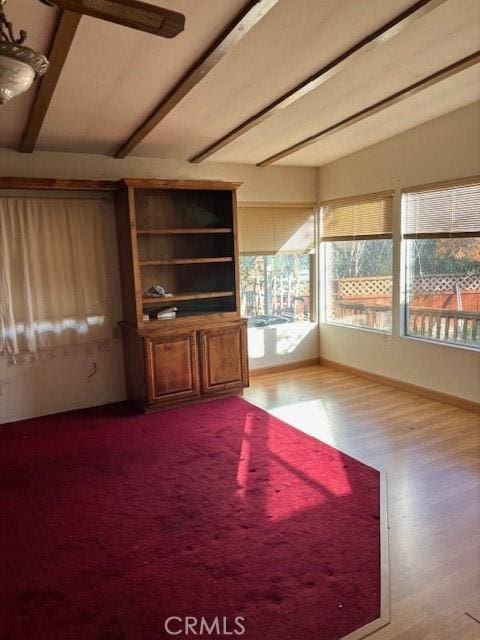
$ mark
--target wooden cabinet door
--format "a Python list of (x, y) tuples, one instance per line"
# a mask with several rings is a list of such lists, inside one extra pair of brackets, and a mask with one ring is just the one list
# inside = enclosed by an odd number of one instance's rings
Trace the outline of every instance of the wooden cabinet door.
[(200, 391), (197, 342), (195, 331), (185, 333), (173, 334), (147, 339), (147, 368), (148, 390), (148, 402), (153, 403), (173, 401), (198, 396)]
[(244, 322), (230, 325), (199, 331), (199, 337), (201, 364), (200, 368), (202, 392), (206, 394), (225, 391), (235, 388), (242, 388), (248, 386), (248, 368), (246, 326)]

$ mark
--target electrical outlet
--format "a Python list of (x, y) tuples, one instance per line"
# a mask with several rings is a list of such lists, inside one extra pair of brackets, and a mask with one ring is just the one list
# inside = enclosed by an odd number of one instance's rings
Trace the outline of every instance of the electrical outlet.
[(95, 362), (96, 361), (92, 362), (92, 370), (87, 377), (87, 381), (92, 381), (98, 371), (97, 363)]

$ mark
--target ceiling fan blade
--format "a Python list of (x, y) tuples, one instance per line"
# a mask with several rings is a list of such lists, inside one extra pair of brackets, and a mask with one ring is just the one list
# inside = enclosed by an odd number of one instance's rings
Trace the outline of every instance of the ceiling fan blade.
[(168, 38), (173, 38), (184, 30), (185, 18), (183, 14), (137, 0), (40, 0), (46, 4), (52, 4), (64, 9), (84, 14), (128, 27)]

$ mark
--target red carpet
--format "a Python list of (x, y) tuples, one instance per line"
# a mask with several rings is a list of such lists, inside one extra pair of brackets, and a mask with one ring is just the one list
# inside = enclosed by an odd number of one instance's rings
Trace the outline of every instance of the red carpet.
[[(171, 636), (164, 629), (165, 620), (174, 616), (214, 627), (193, 627), (198, 636), (255, 640), (334, 640), (378, 617), (380, 581), (379, 472), (296, 430), (237, 397), (144, 416), (134, 415), (122, 405), (75, 412), (0, 426), (1, 512), (2, 537), (0, 547), (2, 591), (0, 608), (2, 640), (150, 640), (195, 637), (193, 631), (177, 633), (184, 623), (176, 618), (170, 621)], [(243, 617), (244, 635), (234, 617)]]

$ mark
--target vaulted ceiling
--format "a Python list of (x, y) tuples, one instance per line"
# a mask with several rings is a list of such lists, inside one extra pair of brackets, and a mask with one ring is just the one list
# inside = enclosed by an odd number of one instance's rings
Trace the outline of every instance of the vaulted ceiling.
[(27, 45), (51, 56), (52, 65), (42, 85), (0, 107), (0, 147), (19, 148), (26, 131), (28, 144), (22, 150), (41, 150), (183, 159), (201, 161), (319, 166), (480, 99), (480, 1), (469, 0), (313, 0), (148, 0), (153, 3), (186, 14), (185, 31), (173, 39), (162, 38), (84, 16), (74, 27), (59, 26), (60, 12), (35, 0), (10, 0), (5, 7), (14, 27), (28, 30)]

